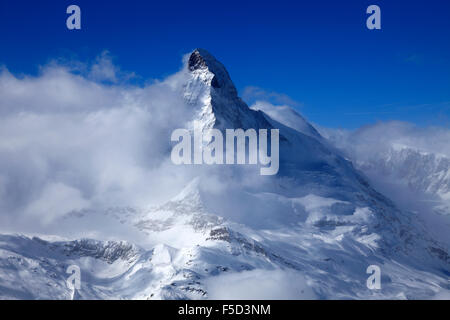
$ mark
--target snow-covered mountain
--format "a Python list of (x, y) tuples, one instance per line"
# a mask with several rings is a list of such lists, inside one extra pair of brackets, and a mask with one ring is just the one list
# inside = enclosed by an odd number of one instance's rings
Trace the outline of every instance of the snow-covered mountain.
[[(190, 108), (190, 115), (180, 127), (199, 121), (203, 128), (231, 129), (235, 128), (280, 129), (280, 170), (276, 176), (260, 176), (254, 167), (238, 165), (185, 166), (192, 180), (178, 189), (171, 199), (150, 207), (115, 207), (107, 209), (89, 208), (72, 212), (56, 222), (62, 237), (71, 238), (71, 226), (76, 226), (96, 240), (54, 239), (48, 236), (32, 237), (4, 234), (0, 239), (0, 298), (50, 298), (55, 299), (82, 298), (169, 299), (197, 299), (231, 297), (262, 298), (431, 298), (449, 291), (450, 261), (448, 243), (437, 241), (412, 213), (399, 210), (391, 200), (375, 190), (364, 176), (326, 142), (318, 132), (299, 115), (293, 114), (291, 123), (283, 123), (261, 110), (250, 109), (238, 96), (237, 91), (224, 66), (205, 50), (197, 49), (190, 56), (178, 80), (174, 82)], [(78, 265), (82, 273), (82, 288), (73, 293), (65, 284), (66, 268), (70, 265)], [(382, 289), (368, 290), (366, 269), (370, 265), (380, 266)]]
[[(448, 232), (450, 225), (450, 159), (447, 154), (447, 148), (445, 144), (437, 148), (435, 141), (439, 134), (426, 138), (426, 134), (409, 130), (402, 131), (403, 124), (388, 123), (371, 126), (352, 132), (345, 132), (338, 130), (325, 130), (331, 145), (335, 145), (345, 156), (351, 159), (356, 167), (366, 175), (371, 183), (376, 189), (381, 190), (386, 194), (404, 211), (412, 211), (423, 221), (435, 238), (439, 238), (445, 243), (450, 242), (450, 236)], [(393, 127), (395, 128), (384, 136), (378, 136), (384, 130), (388, 132)], [(432, 141), (426, 144), (427, 139)], [(370, 145), (376, 143), (376, 146)]]
[(419, 150), (411, 147), (394, 145), (384, 153), (380, 153), (377, 158), (373, 158), (368, 161), (360, 162), (360, 168), (367, 172), (376, 170), (399, 180), (414, 191), (436, 196), (443, 200), (450, 200), (450, 158), (445, 156)]

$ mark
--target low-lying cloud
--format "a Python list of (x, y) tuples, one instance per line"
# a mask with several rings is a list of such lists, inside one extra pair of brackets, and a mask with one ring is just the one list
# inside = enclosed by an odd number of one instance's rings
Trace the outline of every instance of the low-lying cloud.
[(208, 279), (206, 285), (208, 292), (208, 298), (220, 300), (244, 300), (249, 299), (264, 300), (283, 299), (287, 300), (292, 299), (318, 299), (313, 290), (309, 287), (304, 277), (298, 272), (283, 270), (255, 270), (218, 276)]
[(242, 94), (242, 98), (249, 103), (253, 103), (257, 101), (264, 101), (272, 104), (279, 105), (288, 105), (292, 107), (298, 107), (302, 104), (298, 102), (291, 98), (287, 95), (282, 93), (278, 93), (273, 91), (268, 91), (262, 88), (255, 86), (248, 86), (244, 88)]
[(42, 69), (38, 76), (15, 76), (4, 68), (0, 74), (0, 216), (2, 227), (15, 221), (21, 220), (46, 224), (56, 217), (85, 207), (110, 206), (122, 204), (143, 205), (174, 195), (165, 193), (187, 178), (170, 163), (170, 132), (186, 121), (188, 109), (184, 102), (179, 85), (185, 75), (182, 71), (162, 81), (140, 87), (117, 81), (119, 70), (103, 53), (95, 63), (85, 68), (83, 73), (76, 72), (65, 64), (52, 63)]

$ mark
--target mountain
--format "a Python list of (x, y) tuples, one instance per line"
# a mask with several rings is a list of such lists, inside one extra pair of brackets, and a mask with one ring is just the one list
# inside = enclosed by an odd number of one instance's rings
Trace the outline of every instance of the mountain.
[(262, 128), (271, 128), (270, 124), (266, 120), (262, 112), (252, 110), (238, 97), (236, 89), (225, 67), (210, 54), (206, 50), (200, 49), (196, 49), (190, 56), (187, 66), (190, 74), (189, 79), (185, 85), (184, 96), (188, 103), (192, 105), (197, 113), (197, 120), (201, 121), (203, 129), (210, 128), (228, 129), (235, 128), (240, 128), (245, 129), (252, 128), (256, 130)]
[(392, 177), (394, 179), (399, 180), (402, 184), (406, 185), (413, 191), (437, 197), (441, 200), (446, 201), (450, 201), (450, 158), (445, 156), (423, 151), (410, 147), (397, 145), (390, 148), (385, 152), (378, 155), (378, 157), (359, 163), (360, 168), (367, 172), (376, 171)]
[(361, 156), (361, 152), (354, 152), (349, 156), (355, 160), (356, 167), (368, 176), (371, 183), (379, 189), (389, 193), (398, 206), (404, 210), (415, 212), (432, 233), (434, 238), (446, 243), (450, 242), (450, 236), (448, 232), (450, 225), (450, 158), (442, 154), (438, 154), (402, 144), (394, 144), (386, 146), (371, 156), (367, 155)]
[(316, 129), (303, 117), (296, 111), (292, 108), (288, 106), (275, 106), (275, 107), (268, 103), (259, 101), (251, 107), (254, 110), (260, 110), (262, 111), (273, 119), (295, 130), (304, 134), (315, 138), (323, 142), (325, 141)]
[[(106, 208), (87, 208), (67, 215), (55, 223), (64, 237), (71, 235), (63, 230), (79, 227), (83, 234), (94, 235), (97, 239), (68, 239), (56, 240), (48, 234), (44, 236), (2, 235), (0, 239), (0, 298), (96, 299), (101, 298), (150, 299), (197, 299), (230, 297), (263, 298), (314, 298), (325, 299), (392, 298), (411, 299), (432, 298), (449, 290), (450, 260), (448, 244), (435, 240), (413, 213), (399, 210), (393, 202), (373, 188), (366, 177), (338, 152), (300, 115), (301, 125), (285, 124), (261, 110), (253, 110), (241, 99), (224, 66), (205, 50), (197, 49), (190, 56), (177, 84), (190, 110), (189, 118), (179, 126), (200, 122), (202, 129), (280, 129), (280, 170), (276, 176), (260, 176), (254, 167), (247, 165), (184, 166), (180, 168), (190, 181), (175, 191), (172, 198), (157, 205), (141, 208), (130, 206)], [(78, 265), (82, 271), (81, 289), (74, 292), (65, 286), (67, 265)], [(366, 286), (367, 268), (370, 264), (381, 267), (381, 290), (371, 290)]]

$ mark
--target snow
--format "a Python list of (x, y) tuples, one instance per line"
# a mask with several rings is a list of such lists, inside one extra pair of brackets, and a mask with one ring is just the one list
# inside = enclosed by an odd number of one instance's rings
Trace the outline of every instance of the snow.
[[(194, 52), (183, 76), (182, 90), (184, 98), (191, 107), (191, 117), (186, 122), (200, 121), (203, 128), (280, 128), (280, 173), (274, 177), (262, 177), (246, 166), (212, 166), (192, 169), (192, 180), (175, 191), (172, 198), (159, 204), (142, 208), (125, 205), (108, 208), (79, 210), (63, 216), (54, 222), (53, 234), (47, 234), (42, 229), (40, 238), (29, 235), (0, 235), (0, 299), (227, 299), (231, 298), (348, 299), (428, 299), (445, 296), (449, 287), (450, 263), (447, 240), (437, 240), (411, 212), (402, 211), (389, 199), (374, 189), (368, 179), (336, 151), (298, 114), (292, 119), (300, 125), (282, 123), (283, 117), (273, 119), (269, 112), (250, 109), (240, 98), (224, 66), (203, 49)], [(369, 290), (366, 286), (368, 265), (379, 265), (382, 273), (382, 290)], [(73, 293), (66, 285), (68, 265), (78, 265), (81, 269), (82, 288)], [(443, 178), (438, 186), (430, 181), (425, 188), (446, 195), (446, 175), (435, 175)], [(415, 170), (404, 177), (413, 177)], [(434, 168), (443, 167), (437, 161)]]

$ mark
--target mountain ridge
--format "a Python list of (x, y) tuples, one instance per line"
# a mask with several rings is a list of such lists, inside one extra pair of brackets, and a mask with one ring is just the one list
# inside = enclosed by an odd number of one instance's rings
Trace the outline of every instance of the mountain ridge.
[[(158, 205), (144, 208), (120, 207), (71, 213), (55, 223), (60, 230), (83, 224), (82, 232), (100, 237), (95, 240), (42, 241), (28, 237), (0, 235), (0, 298), (72, 298), (91, 299), (114, 298), (137, 299), (203, 299), (215, 296), (213, 283), (231, 274), (244, 282), (252, 274), (293, 273), (302, 279), (290, 294), (292, 298), (302, 298), (301, 291), (311, 290), (315, 298), (348, 299), (375, 298), (418, 299), (430, 297), (449, 289), (450, 259), (447, 248), (433, 239), (412, 216), (398, 209), (393, 202), (373, 188), (368, 181), (353, 165), (320, 139), (306, 134), (278, 121), (263, 111), (252, 110), (240, 99), (225, 67), (204, 49), (197, 49), (190, 56), (183, 70), (183, 80), (180, 90), (191, 112), (190, 122), (199, 121), (203, 129), (262, 129), (275, 128), (280, 130), (280, 172), (274, 177), (260, 177), (251, 167), (238, 165), (187, 167), (187, 183), (178, 189), (174, 196)], [(86, 275), (82, 289), (76, 295), (65, 287), (65, 265), (80, 264)], [(382, 272), (382, 290), (374, 291), (367, 288), (367, 265), (380, 265)], [(112, 225), (121, 230), (128, 230), (141, 241), (139, 245), (113, 240), (122, 236), (106, 229)], [(26, 282), (33, 279), (31, 265), (36, 267), (39, 275), (31, 285)], [(71, 248), (78, 254), (66, 256), (62, 248)], [(18, 252), (14, 248), (15, 243), (25, 243)], [(102, 227), (112, 240), (98, 232)], [(45, 292), (39, 292), (39, 286), (47, 286)]]

